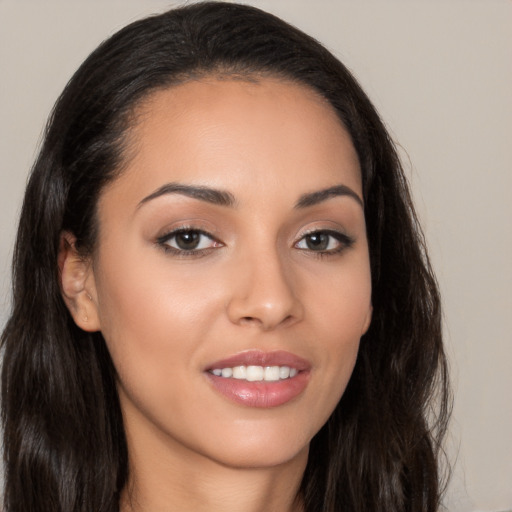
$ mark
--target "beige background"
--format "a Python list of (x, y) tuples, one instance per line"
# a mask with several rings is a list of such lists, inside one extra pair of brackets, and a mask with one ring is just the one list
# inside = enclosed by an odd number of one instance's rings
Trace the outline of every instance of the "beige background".
[[(403, 152), (444, 297), (446, 341), (452, 364), (456, 401), (449, 450), (456, 467), (445, 504), (452, 512), (512, 510), (512, 254), (511, 203), (512, 185), (512, 0), (280, 0), (255, 0), (251, 3), (273, 11), (320, 39), (354, 71), (380, 111)], [(53, 102), (76, 67), (102, 39), (130, 21), (171, 4), (160, 0), (100, 1), (0, 0), (0, 328), (8, 315), (9, 260), (26, 175), (34, 157), (41, 131)]]

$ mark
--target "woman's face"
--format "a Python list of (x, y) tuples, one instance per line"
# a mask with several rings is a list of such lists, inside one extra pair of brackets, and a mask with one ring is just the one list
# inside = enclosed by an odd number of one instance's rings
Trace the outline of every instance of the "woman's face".
[(306, 87), (271, 79), (252, 81), (210, 79), (194, 81), (155, 93), (139, 109), (136, 125), (130, 135), (132, 153), (125, 171), (101, 195), (98, 206), (100, 232), (88, 287), (97, 316), (97, 328), (102, 331), (118, 374), (118, 389), (130, 449), (199, 457), (238, 467), (272, 466), (305, 455), (309, 442), (329, 417), (343, 393), (354, 367), (360, 336), (367, 330), (371, 316), (371, 284), (359, 164), (351, 140), (330, 106)]

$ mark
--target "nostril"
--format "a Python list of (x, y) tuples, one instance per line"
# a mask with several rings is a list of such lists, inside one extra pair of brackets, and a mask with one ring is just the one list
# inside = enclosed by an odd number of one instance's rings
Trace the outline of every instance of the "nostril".
[(257, 318), (249, 316), (245, 316), (240, 319), (240, 320), (245, 323), (259, 322), (259, 320)]
[(251, 324), (256, 325), (260, 325), (265, 330), (270, 329), (274, 327), (278, 324), (282, 325), (287, 324), (291, 321), (293, 321), (293, 315), (288, 315), (279, 322), (271, 322), (268, 326), (264, 320), (257, 317), (249, 316), (244, 316), (239, 319), (239, 323), (249, 325)]

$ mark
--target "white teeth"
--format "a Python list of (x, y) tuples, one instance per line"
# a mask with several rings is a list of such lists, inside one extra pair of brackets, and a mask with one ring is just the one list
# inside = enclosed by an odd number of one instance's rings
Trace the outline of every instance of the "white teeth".
[(232, 378), (242, 380), (246, 380), (250, 382), (261, 381), (266, 381), (273, 382), (295, 377), (299, 373), (297, 369), (286, 366), (268, 366), (266, 367), (250, 365), (251, 366), (238, 366), (231, 368), (218, 368), (211, 370), (211, 373), (216, 376), (220, 376), (224, 378)]
[(246, 379), (247, 372), (246, 371), (246, 367), (244, 366), (233, 367), (233, 378), (238, 379)]
[(264, 380), (267, 381), (278, 381), (279, 379), (279, 367), (277, 366), (274, 366), (270, 367), (266, 367), (265, 369), (264, 376)]
[(246, 380), (251, 382), (252, 381), (259, 381), (263, 380), (264, 375), (264, 371), (263, 367), (259, 366), (248, 366), (246, 370)]
[(233, 375), (233, 371), (232, 368), (223, 368), (221, 373), (222, 377), (229, 378)]
[(279, 378), (281, 379), (285, 379), (289, 377), (290, 375), (290, 368), (287, 366), (283, 366), (279, 368)]

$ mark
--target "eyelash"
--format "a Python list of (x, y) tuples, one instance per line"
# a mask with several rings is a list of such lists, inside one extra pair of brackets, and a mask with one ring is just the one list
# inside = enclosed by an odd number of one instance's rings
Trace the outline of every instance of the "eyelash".
[[(353, 246), (355, 242), (354, 238), (344, 233), (333, 230), (325, 229), (314, 229), (303, 234), (299, 240), (293, 245), (300, 250), (306, 251), (315, 257), (322, 258), (338, 255)], [(326, 235), (334, 239), (338, 242), (339, 246), (333, 249), (320, 251), (316, 251), (311, 249), (299, 248), (297, 246), (300, 242), (305, 241), (307, 237), (311, 237), (314, 235)]]
[[(157, 238), (156, 242), (165, 252), (177, 257), (194, 257), (199, 258), (207, 255), (213, 250), (224, 246), (223, 244), (206, 231), (192, 227), (184, 226), (169, 232)], [(299, 240), (294, 243), (294, 247), (302, 251), (306, 251), (315, 257), (322, 258), (336, 255), (353, 246), (355, 239), (343, 233), (337, 231), (326, 229), (315, 229), (303, 234)], [(169, 245), (169, 242), (181, 234), (187, 234), (193, 233), (210, 239), (213, 244), (218, 244), (217, 246), (213, 245), (202, 249), (180, 249)], [(334, 239), (338, 242), (339, 246), (333, 249), (318, 251), (308, 248), (301, 248), (297, 246), (309, 237), (315, 236), (326, 235)]]
[[(223, 244), (216, 239), (208, 232), (194, 227), (183, 226), (167, 233), (157, 238), (156, 243), (167, 253), (169, 253), (177, 257), (200, 257), (205, 256), (211, 252), (212, 250), (223, 246)], [(220, 244), (217, 246), (213, 246), (201, 249), (191, 249), (189, 250), (176, 248), (169, 245), (170, 241), (180, 235), (186, 233), (194, 233), (209, 239), (214, 243)]]

